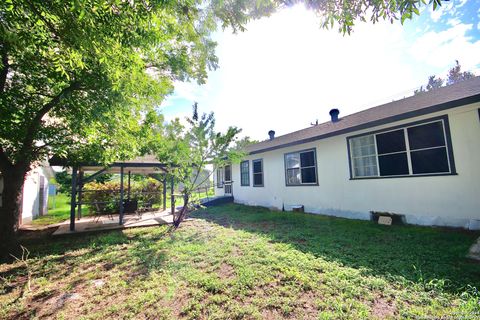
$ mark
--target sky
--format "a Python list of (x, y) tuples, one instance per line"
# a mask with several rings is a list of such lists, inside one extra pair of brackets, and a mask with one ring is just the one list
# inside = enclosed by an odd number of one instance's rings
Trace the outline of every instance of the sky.
[(200, 112), (215, 112), (217, 130), (224, 131), (230, 126), (236, 126), (242, 129), (241, 136), (248, 136), (256, 140), (267, 140), (269, 130), (274, 130), (277, 136), (308, 127), (317, 120), (321, 123), (329, 120), (329, 110), (337, 107), (340, 111), (340, 117), (411, 95), (415, 89), (427, 82), (429, 74), (445, 77), (448, 70), (459, 60), (463, 70), (469, 70), (480, 76), (480, 0), (451, 0), (435, 11), (430, 7), (422, 7), (420, 15), (403, 23), (357, 23), (351, 35), (343, 35), (336, 29), (326, 30), (320, 28), (318, 16), (301, 5), (279, 11), (270, 17), (250, 22), (247, 26), (247, 31), (234, 34), (228, 29), (214, 33), (213, 38), (218, 43), (216, 52), (219, 59), (220, 68), (209, 72), (208, 82), (202, 86), (189, 82), (177, 82), (173, 93), (159, 107), (167, 121), (177, 118), (183, 119), (191, 114), (193, 101), (198, 101)]

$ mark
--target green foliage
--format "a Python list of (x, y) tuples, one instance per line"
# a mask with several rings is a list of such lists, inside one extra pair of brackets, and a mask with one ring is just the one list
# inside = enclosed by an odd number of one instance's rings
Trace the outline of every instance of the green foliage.
[[(89, 319), (145, 318), (154, 319), (365, 319), (477, 319), (480, 311), (478, 265), (464, 258), (469, 246), (480, 233), (413, 226), (383, 226), (367, 221), (359, 221), (308, 214), (272, 211), (264, 208), (231, 204), (195, 211), (193, 221), (187, 221), (172, 234), (166, 226), (129, 229), (98, 233), (87, 233), (80, 236), (35, 238), (22, 242), (31, 252), (29, 263), (32, 276), (32, 292), (20, 299), (18, 289), (25, 284), (27, 271), (16, 264), (0, 264), (0, 319), (38, 318), (46, 314), (50, 318)], [(46, 296), (51, 301), (63, 301), (66, 292), (80, 294), (83, 302), (71, 307), (45, 302)], [(95, 285), (101, 279), (104, 285)]]
[[(85, 184), (83, 197), (84, 201), (88, 204), (90, 213), (97, 213), (101, 214), (114, 213), (119, 213), (120, 185), (120, 181), (108, 181), (104, 183), (92, 182)], [(152, 205), (160, 205), (162, 201), (162, 184), (155, 180), (149, 178), (142, 181), (132, 181), (130, 199), (139, 203), (139, 206), (147, 204)], [(126, 200), (127, 192), (126, 185), (124, 185), (124, 196)]]
[[(55, 178), (58, 185), (58, 192), (69, 195), (71, 192), (71, 190), (72, 176), (66, 171), (55, 172)], [(100, 183), (105, 183), (110, 180), (112, 179), (112, 174), (104, 174), (97, 176), (94, 180), (95, 182)], [(83, 178), (87, 178), (90, 175), (86, 174)]]
[(71, 192), (72, 176), (66, 171), (55, 172), (55, 178), (58, 185), (58, 192), (65, 194), (70, 194)]
[[(0, 114), (0, 129), (1, 161), (13, 164), (21, 162), (25, 166), (49, 153), (81, 159), (109, 162), (118, 159), (130, 158), (142, 151), (142, 139), (137, 138), (142, 135), (143, 115), (148, 113), (172, 91), (174, 80), (194, 80), (204, 84), (208, 69), (217, 68), (218, 60), (214, 53), (216, 43), (209, 38), (217, 25), (243, 31), (246, 21), (271, 14), (277, 9), (295, 4), (299, 1), (250, 0), (218, 1), (131, 1), (103, 0), (53, 1), (9, 0), (1, 2), (0, 54), (2, 62), (0, 73)], [(419, 13), (418, 8), (425, 0), (400, 0), (369, 2), (356, 0), (347, 2), (325, 1), (307, 1), (306, 6), (318, 13), (325, 28), (337, 22), (341, 31), (349, 33), (357, 19), (375, 22), (383, 19), (404, 21)], [(434, 8), (441, 4), (440, 0), (429, 0)]]
[(173, 81), (195, 80), (200, 83), (205, 83), (208, 69), (217, 68), (217, 59), (214, 53), (215, 43), (210, 37), (218, 18), (236, 30), (250, 18), (268, 14), (270, 5), (258, 6), (248, 1), (239, 1), (233, 6), (218, 2), (137, 1), (87, 0), (65, 2), (61, 0), (49, 1), (20, 0), (1, 2), (0, 54), (2, 59), (0, 74), (0, 146), (0, 165), (21, 163), (23, 167), (51, 153), (77, 160), (93, 160), (97, 162), (110, 162), (117, 159), (131, 158), (142, 151), (143, 124), (149, 121), (141, 116), (152, 111), (173, 88)]
[[(234, 127), (229, 127), (226, 133), (215, 132), (215, 119), (213, 113), (199, 115), (197, 103), (194, 103), (193, 108), (192, 117), (186, 119), (187, 127), (183, 126), (177, 118), (165, 127), (164, 139), (154, 149), (157, 153), (157, 158), (165, 162), (170, 161), (172, 166), (169, 172), (173, 175), (177, 182), (182, 184), (182, 193), (185, 203), (188, 204), (193, 192), (205, 183), (210, 178), (211, 174), (206, 175), (202, 173), (207, 165), (212, 165), (214, 170), (218, 167), (222, 166), (229, 162), (238, 162), (243, 154), (241, 150), (234, 150), (233, 145), (241, 129)], [(178, 221), (182, 222), (185, 209), (182, 210)]]

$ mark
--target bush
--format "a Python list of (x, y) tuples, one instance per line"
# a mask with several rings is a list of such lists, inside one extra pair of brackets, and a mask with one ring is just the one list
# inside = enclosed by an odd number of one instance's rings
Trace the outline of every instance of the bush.
[[(104, 183), (91, 182), (86, 184), (84, 187), (83, 201), (88, 204), (90, 213), (106, 214), (119, 212), (120, 185), (120, 181), (108, 181)], [(139, 206), (146, 206), (150, 207), (154, 205), (159, 205), (162, 201), (162, 184), (150, 178), (142, 181), (132, 181), (131, 184), (130, 200), (139, 202)], [(127, 185), (124, 183), (124, 200), (127, 200)]]

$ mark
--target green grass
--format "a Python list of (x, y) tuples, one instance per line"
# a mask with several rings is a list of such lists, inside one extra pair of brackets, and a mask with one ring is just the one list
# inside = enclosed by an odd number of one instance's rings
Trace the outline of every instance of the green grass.
[(276, 212), (265, 209), (231, 204), (194, 212), (192, 221), (185, 222), (177, 231), (171, 231), (166, 226), (51, 238), (25, 240), (24, 244), (32, 251), (28, 263), (31, 274), (31, 290), (26, 290), (27, 268), (19, 262), (0, 266), (0, 319), (15, 319), (24, 318), (93, 319), (119, 318), (184, 319), (287, 319), (454, 318), (476, 319), (480, 316), (479, 295), (476, 289), (480, 287), (480, 265), (464, 258), (469, 246), (480, 234), (465, 231), (407, 226), (379, 226), (374, 223), (287, 212)]
[[(70, 217), (70, 196), (63, 194), (57, 194), (55, 197), (49, 196), (48, 203), (48, 214), (41, 216), (39, 216), (32, 221), (32, 225), (39, 226), (44, 226), (59, 223), (69, 219)], [(88, 213), (88, 209), (85, 205), (82, 209), (82, 215), (87, 217)], [(53, 207), (55, 203), (55, 209)]]

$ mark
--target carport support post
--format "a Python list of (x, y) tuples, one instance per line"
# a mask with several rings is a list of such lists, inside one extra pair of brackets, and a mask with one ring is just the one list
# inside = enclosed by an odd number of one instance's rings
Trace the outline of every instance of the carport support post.
[(128, 171), (128, 181), (127, 196), (127, 200), (130, 201), (130, 197), (131, 185), (131, 171)]
[(167, 178), (166, 174), (164, 174), (162, 184), (163, 182), (163, 208), (164, 212), (166, 210), (167, 202)]
[(78, 204), (77, 219), (80, 220), (82, 216), (82, 196), (83, 182), (84, 172), (80, 169), (79, 168), (78, 187)]
[(122, 225), (123, 223), (124, 203), (123, 205), (124, 195), (124, 168), (122, 165), (120, 168), (120, 194), (119, 219), (119, 224)]
[(175, 205), (174, 188), (174, 177), (172, 174), (171, 179), (171, 184), (170, 188), (171, 194), (171, 212), (173, 216), (175, 212)]
[(72, 171), (72, 182), (71, 189), (70, 218), (70, 231), (75, 231), (75, 219), (76, 199), (77, 179), (77, 166), (73, 166)]

